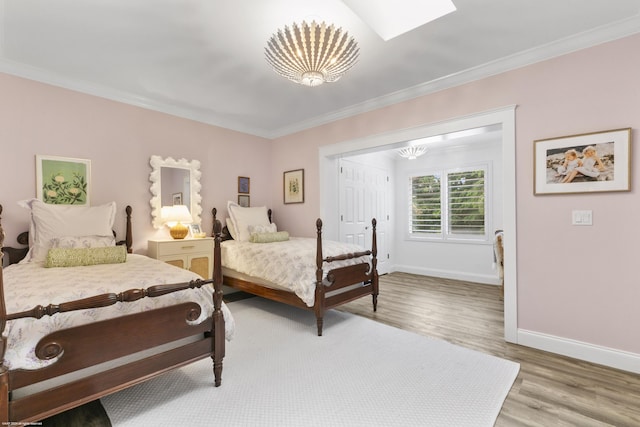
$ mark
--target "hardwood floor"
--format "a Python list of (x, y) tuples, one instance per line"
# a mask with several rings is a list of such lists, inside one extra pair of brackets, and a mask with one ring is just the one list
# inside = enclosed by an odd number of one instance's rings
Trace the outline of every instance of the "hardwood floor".
[(499, 289), (495, 286), (400, 273), (393, 273), (380, 277), (380, 293), (377, 313), (372, 312), (371, 298), (363, 298), (343, 306), (340, 309), (421, 334), (443, 339), (456, 344), (518, 362), (522, 367), (497, 419), (496, 426), (619, 426), (640, 426), (640, 375), (630, 373), (505, 342), (503, 338), (503, 303), (499, 298)]

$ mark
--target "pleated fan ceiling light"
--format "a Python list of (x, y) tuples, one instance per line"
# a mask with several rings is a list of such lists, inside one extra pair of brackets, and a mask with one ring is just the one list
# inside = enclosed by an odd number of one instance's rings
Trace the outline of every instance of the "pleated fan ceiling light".
[(399, 156), (410, 160), (416, 159), (418, 157), (424, 155), (427, 151), (427, 147), (423, 145), (421, 146), (411, 146), (398, 149)]
[(288, 79), (301, 84), (312, 87), (320, 85), (325, 82), (334, 82), (341, 78), (358, 61), (359, 49), (355, 40), (345, 31), (332, 25), (328, 26), (323, 22), (318, 25), (314, 20), (310, 24), (304, 21), (299, 25), (295, 23), (277, 31), (268, 41), (265, 50), (266, 61), (271, 65), (275, 72)]

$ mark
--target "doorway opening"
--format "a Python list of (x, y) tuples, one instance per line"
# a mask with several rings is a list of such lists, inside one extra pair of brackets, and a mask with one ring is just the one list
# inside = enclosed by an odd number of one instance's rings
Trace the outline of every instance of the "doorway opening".
[[(326, 219), (328, 239), (340, 240), (340, 198), (335, 196), (340, 187), (339, 171), (341, 158), (377, 152), (407, 146), (409, 141), (485, 127), (499, 127), (502, 153), (502, 165), (503, 223), (505, 256), (504, 257), (504, 319), (505, 341), (517, 343), (517, 283), (516, 248), (515, 125), (515, 105), (500, 109), (479, 113), (442, 122), (400, 130), (320, 147), (319, 151), (320, 195), (321, 217)], [(388, 239), (392, 236), (392, 231), (387, 230)]]

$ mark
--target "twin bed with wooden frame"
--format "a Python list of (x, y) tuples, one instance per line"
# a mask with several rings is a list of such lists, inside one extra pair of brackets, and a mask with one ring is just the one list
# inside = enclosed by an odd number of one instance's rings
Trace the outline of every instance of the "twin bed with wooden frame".
[[(318, 219), (316, 225), (317, 239), (310, 239), (315, 246), (315, 262), (309, 262), (314, 279), (309, 281), (311, 300), (279, 285), (245, 275), (234, 276), (232, 271), (222, 265), (223, 230), (214, 208), (214, 278), (205, 281), (192, 273), (146, 257), (132, 254), (131, 207), (126, 208), (126, 239), (117, 245), (126, 245), (125, 261), (81, 264), (72, 256), (72, 268), (66, 268), (67, 258), (56, 266), (53, 255), (77, 249), (83, 254), (100, 248), (51, 246), (45, 262), (28, 261), (33, 249), (38, 247), (37, 239), (33, 247), (26, 231), (18, 237), (18, 242), (29, 247), (20, 249), (5, 247), (1, 220), (2, 208), (0, 204), (0, 247), (9, 260), (9, 267), (0, 270), (0, 424), (21, 424), (35, 422), (100, 398), (198, 360), (209, 357), (213, 360), (214, 384), (220, 386), (226, 339), (232, 335), (233, 318), (222, 301), (222, 284), (270, 299), (313, 311), (316, 317), (318, 335), (322, 335), (324, 313), (331, 308), (370, 294), (376, 311), (378, 291), (378, 274), (376, 268), (376, 222), (374, 218), (372, 250), (337, 253), (331, 241), (322, 241), (322, 221)], [(92, 277), (107, 278), (99, 287), (79, 290), (82, 284), (95, 284)], [(82, 228), (85, 217), (77, 217), (71, 227)], [(189, 275), (189, 280), (172, 280), (175, 274)], [(255, 244), (255, 248), (270, 252), (272, 246)], [(56, 276), (63, 284), (51, 285), (51, 276)], [(70, 316), (81, 316), (84, 320), (73, 324)], [(30, 341), (35, 345), (24, 350), (22, 341)], [(58, 209), (33, 201), (41, 209)], [(133, 287), (121, 277), (135, 278)], [(41, 231), (47, 228), (41, 224), (29, 230)], [(94, 272), (87, 279), (82, 272), (86, 270)], [(65, 237), (50, 240), (61, 244)], [(299, 274), (293, 266), (288, 273)], [(328, 256), (322, 256), (325, 249), (332, 253)], [(33, 298), (47, 299), (33, 303)], [(32, 334), (34, 326), (40, 334)], [(88, 241), (97, 236), (85, 236)]]
[[(195, 274), (143, 256), (131, 254), (131, 208), (127, 206), (126, 261), (112, 266), (120, 270), (130, 263), (148, 271), (144, 263), (151, 262), (153, 272), (148, 280), (143, 278), (139, 283), (147, 283), (151, 286), (129, 288), (125, 285), (113, 283), (114, 292), (97, 289), (91, 296), (73, 300), (59, 300), (57, 290), (46, 289), (34, 296), (50, 301), (42, 301), (26, 310), (12, 311), (21, 301), (5, 300), (5, 296), (22, 287), (35, 285), (50, 272), (74, 280), (81, 269), (112, 268), (106, 265), (65, 268), (46, 268), (40, 263), (20, 263), (0, 270), (0, 356), (0, 424), (22, 424), (35, 422), (155, 377), (168, 371), (207, 357), (212, 359), (216, 387), (221, 383), (222, 364), (225, 353), (225, 317), (233, 321), (222, 301), (220, 257), (221, 223), (215, 222), (214, 276), (212, 280), (202, 280)], [(62, 328), (36, 338), (37, 344), (30, 357), (20, 357), (11, 361), (9, 353), (17, 353), (17, 341), (24, 341), (25, 336), (12, 333), (20, 322), (27, 327), (51, 323), (66, 326), (68, 317), (77, 314), (90, 318), (95, 315), (100, 320)], [(12, 265), (26, 255), (28, 249), (3, 248), (4, 234), (0, 220), (0, 246)], [(175, 283), (162, 281), (164, 268), (170, 268), (172, 273), (194, 275), (194, 279)], [(21, 270), (28, 270), (34, 278), (26, 283), (13, 280)], [(19, 366), (27, 359), (44, 366), (29, 370)], [(29, 240), (23, 232), (18, 240), (23, 244)], [(109, 310), (116, 311), (115, 317), (103, 316)], [(154, 304), (152, 310), (144, 304)], [(232, 334), (227, 327), (226, 334)]]
[[(271, 216), (272, 211), (265, 208), (242, 208), (229, 201), (228, 207), (229, 215), (227, 226), (223, 227), (221, 249), (223, 276), (223, 284), (239, 290), (269, 299), (315, 312), (317, 324), (317, 333), (320, 337), (323, 332), (323, 318), (326, 311), (343, 304), (368, 295), (372, 297), (373, 311), (377, 310), (378, 289), (376, 219), (372, 219), (372, 250), (362, 251), (359, 246), (330, 241), (322, 241), (322, 219), (316, 220), (316, 239), (293, 238), (290, 242), (286, 236), (283, 241), (264, 243), (237, 242), (237, 248), (227, 246), (233, 239), (232, 234), (242, 235), (237, 229), (234, 234), (229, 228), (238, 226), (234, 221), (234, 212), (264, 209), (268, 219), (263, 219), (261, 213), (243, 215), (244, 227), (249, 229), (265, 227), (265, 223), (274, 226)], [(312, 268), (314, 277), (308, 284), (293, 284), (274, 278), (282, 276), (282, 272), (274, 269), (273, 274), (269, 275), (270, 264), (279, 262), (283, 264), (278, 268), (293, 270), (292, 280), (297, 280), (302, 274), (303, 269)], [(247, 256), (246, 269), (234, 270), (235, 265), (231, 265), (231, 259)], [(212, 208), (213, 222), (219, 222), (217, 218), (217, 208)], [(287, 253), (281, 251), (291, 244), (297, 245)], [(315, 246), (315, 254), (311, 254), (310, 244)], [(297, 264), (295, 259), (303, 257), (309, 255)], [(255, 268), (258, 263), (265, 263), (264, 267)], [(323, 256), (323, 250), (330, 252), (329, 256)], [(262, 271), (253, 277), (252, 271)], [(266, 232), (264, 236), (279, 234)], [(307, 287), (306, 296), (301, 287)], [(257, 237), (262, 234), (258, 233), (250, 237)], [(235, 255), (229, 253), (233, 248)], [(254, 251), (257, 257), (251, 256)], [(259, 225), (251, 224), (258, 221)]]

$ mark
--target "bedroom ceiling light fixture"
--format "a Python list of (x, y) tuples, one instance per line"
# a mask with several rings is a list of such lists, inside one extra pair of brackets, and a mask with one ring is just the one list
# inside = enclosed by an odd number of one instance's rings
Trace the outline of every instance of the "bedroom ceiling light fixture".
[(398, 149), (398, 154), (402, 157), (411, 160), (415, 159), (420, 156), (424, 155), (427, 151), (427, 147), (423, 145), (421, 146), (411, 146)]
[(345, 31), (332, 25), (327, 26), (323, 21), (320, 25), (313, 20), (310, 24), (304, 21), (299, 25), (294, 23), (290, 26), (280, 29), (269, 39), (265, 48), (265, 58), (275, 72), (284, 77), (297, 83), (312, 87), (318, 86), (326, 82), (334, 82), (338, 80), (355, 65), (359, 56), (359, 49), (355, 40)]

